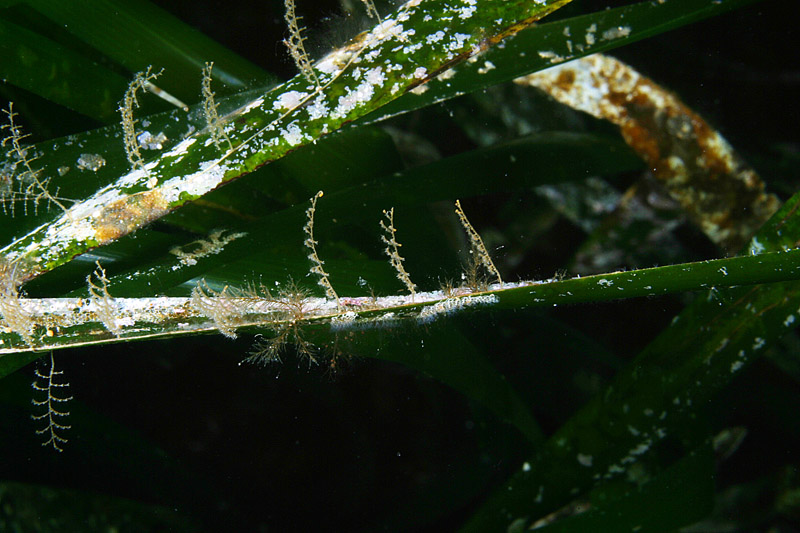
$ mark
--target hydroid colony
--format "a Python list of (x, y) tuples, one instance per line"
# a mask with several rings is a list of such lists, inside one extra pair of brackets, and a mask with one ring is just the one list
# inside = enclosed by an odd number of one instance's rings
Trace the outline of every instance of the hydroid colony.
[[(458, 202), (455, 211), (467, 234), (471, 252), (465, 275), (465, 287), (420, 293), (404, 265), (394, 220), (394, 208), (388, 205), (380, 224), (386, 256), (408, 294), (376, 298), (346, 297), (338, 294), (319, 254), (313, 226), (316, 209), (323, 209), (325, 200), (319, 193), (312, 198), (303, 230), (312, 272), (325, 293), (325, 298), (304, 297), (304, 305), (296, 306), (297, 295), (267, 295), (262, 299), (230, 288), (212, 289), (200, 284), (190, 298), (114, 298), (103, 281), (103, 270), (88, 280), (89, 299), (30, 300), (21, 297), (19, 288), (25, 281), (65, 263), (76, 254), (112, 241), (241, 174), (238, 164), (250, 169), (268, 160), (264, 153), (274, 149), (274, 158), (359, 116), (367, 105), (428, 81), (437, 73), (418, 68), (395, 80), (389, 80), (402, 65), (377, 66), (372, 60), (387, 50), (406, 56), (413, 66), (415, 54), (442, 46), (442, 69), (455, 60), (479, 53), (488, 42), (466, 33), (448, 35), (439, 30), (421, 36), (412, 31), (430, 19), (419, 0), (412, 0), (357, 40), (313, 64), (297, 44), (298, 70), (312, 68), (316, 82), (303, 75), (227, 116), (220, 116), (211, 85), (212, 63), (204, 65), (201, 87), (207, 129), (183, 140), (151, 162), (144, 162), (135, 143), (138, 133), (134, 113), (140, 92), (153, 88), (154, 74), (151, 68), (135, 76), (119, 107), (130, 173), (88, 199), (66, 209), (62, 217), (31, 232), (4, 248), (0, 306), (6, 331), (0, 351), (19, 351), (210, 331), (234, 335), (237, 329), (279, 324), (287, 320), (293, 324), (331, 322), (338, 328), (361, 324), (380, 324), (406, 315), (428, 320), (444, 312), (495, 301), (497, 292), (534, 282), (506, 284)], [(175, 270), (195, 264), (204, 257), (218, 253), (239, 235), (215, 231), (206, 238), (175, 249)], [(31, 153), (19, 143), (24, 136), (13, 120), (13, 108), (8, 108), (10, 145), (24, 176), (35, 176), (38, 189), (48, 184), (35, 169)], [(495, 9), (465, 2), (443, 8), (452, 22), (467, 23), (483, 9)], [(290, 43), (302, 43), (302, 29), (293, 2), (286, 2)], [(565, 2), (535, 2), (546, 7), (530, 8), (540, 17)], [(177, 174), (169, 169), (180, 166), (188, 158), (191, 166)], [(265, 112), (268, 121), (250, 115)], [(338, 83), (335, 96), (327, 94)], [(246, 126), (236, 128), (233, 119)]]
[[(120, 105), (127, 157), (132, 171), (88, 200), (64, 209), (64, 217), (6, 247), (0, 275), (0, 307), (6, 331), (0, 351), (14, 352), (216, 331), (233, 338), (239, 330), (269, 330), (272, 335), (259, 338), (249, 359), (256, 362), (276, 361), (285, 345), (293, 342), (300, 353), (315, 359), (313, 348), (301, 335), (305, 325), (329, 325), (334, 334), (346, 328), (384, 327), (406, 317), (421, 323), (467, 308), (497, 303), (503, 291), (533, 287), (535, 282), (504, 283), (483, 242), (457, 201), (455, 212), (467, 234), (471, 249), (464, 286), (420, 293), (405, 268), (394, 220), (394, 208), (388, 205), (380, 225), (386, 256), (407, 294), (381, 297), (349, 297), (338, 294), (317, 248), (314, 226), (317, 209), (324, 222), (325, 199), (320, 192), (311, 198), (304, 227), (298, 227), (298, 248), (305, 239), (311, 270), (326, 297), (315, 297), (289, 284), (272, 292), (260, 284), (242, 289), (229, 287), (214, 290), (201, 281), (190, 296), (175, 298), (114, 298), (102, 266), (86, 280), (89, 298), (29, 299), (21, 297), (20, 286), (28, 279), (67, 261), (75, 254), (112, 241), (241, 174), (241, 168), (250, 169), (272, 158), (308, 143), (358, 117), (368, 108), (432, 79), (438, 72), (421, 67), (407, 70), (421, 49), (440, 46), (443, 51), (438, 64), (445, 68), (450, 62), (479, 53), (488, 41), (482, 36), (437, 30), (425, 35), (413, 35), (413, 28), (424, 28), (424, 16), (416, 11), (421, 2), (413, 0), (353, 44), (333, 52), (315, 64), (308, 59), (293, 1), (286, 4), (290, 35), (286, 43), (302, 75), (288, 83), (280, 94), (264, 95), (230, 116), (219, 116), (211, 84), (211, 63), (203, 69), (202, 93), (207, 130), (184, 140), (153, 161), (145, 162), (138, 151), (135, 109), (139, 92), (151, 86), (155, 76), (150, 69), (136, 76)], [(177, 249), (175, 268), (187, 266), (223, 249), (236, 235), (213, 232), (208, 237)], [(9, 108), (10, 146), (21, 165), (19, 175), (35, 177), (30, 194), (36, 197), (48, 184), (36, 171), (33, 156), (18, 141), (24, 137), (15, 125), (13, 108)], [(407, 64), (378, 64), (371, 61), (387, 49), (407, 56)], [(477, 8), (474, 2), (462, 2), (450, 14), (453, 20), (469, 20)], [(178, 177), (169, 170), (187, 160), (196, 165)], [(612, 276), (598, 280), (598, 293), (613, 286)], [(403, 79), (393, 78), (396, 69), (404, 75)], [(339, 82), (336, 95), (328, 90)], [(232, 119), (247, 125), (239, 128)]]
[[(318, 193), (310, 199), (305, 227), (298, 229), (298, 246), (303, 232), (306, 236), (305, 245), (309, 252), (310, 274), (316, 277), (326, 297), (314, 297), (290, 281), (274, 294), (262, 283), (240, 288), (230, 287), (214, 290), (201, 280), (188, 297), (130, 298), (115, 298), (109, 292), (105, 270), (98, 264), (96, 271), (86, 279), (89, 298), (26, 299), (20, 297), (13, 282), (8, 283), (0, 301), (5, 326), (20, 338), (16, 346), (3, 346), (0, 351), (40, 350), (83, 345), (112, 340), (128, 340), (216, 331), (234, 339), (238, 329), (270, 329), (276, 332), (277, 341), (271, 345), (269, 359), (276, 359), (279, 351), (290, 340), (302, 347), (301, 353), (311, 354), (310, 345), (302, 341), (301, 328), (305, 325), (329, 323), (334, 331), (352, 327), (375, 327), (404, 317), (426, 322), (464, 308), (495, 303), (498, 297), (487, 292), (519, 287), (534, 282), (492, 283), (482, 274), (465, 278), (474, 284), (437, 291), (418, 292), (405, 268), (394, 233), (393, 209), (387, 211), (389, 225), (380, 220), (380, 226), (393, 234), (391, 238), (382, 236), (391, 265), (408, 292), (404, 295), (343, 297), (336, 292), (317, 250), (313, 232), (317, 203), (323, 194)], [(221, 249), (227, 241), (214, 234), (208, 241), (202, 240), (193, 244), (194, 254), (181, 249), (178, 264), (189, 264)], [(491, 267), (485, 270), (490, 277), (496, 269), (481, 241), (475, 241), (474, 256), (489, 261)], [(474, 231), (460, 206), (458, 211), (467, 234)], [(72, 338), (72, 332), (79, 332), (90, 341)], [(11, 279), (14, 271), (8, 271), (5, 279)], [(478, 272), (480, 264), (471, 269)]]
[[(209, 117), (209, 127), (190, 135), (144, 164), (137, 157), (134, 147), (129, 146), (129, 158), (133, 169), (91, 196), (70, 206), (63, 215), (28, 232), (0, 250), (7, 260), (18, 264), (23, 271), (20, 280), (27, 281), (70, 261), (74, 256), (114, 241), (222, 185), (342, 127), (427, 82), (456, 63), (468, 59), (568, 2), (570, 0), (543, 0), (531, 3), (455, 2), (410, 0), (372, 29), (311, 65), (318, 84), (299, 75), (219, 120)], [(135, 136), (135, 123), (130, 113), (123, 117), (123, 129)], [(152, 87), (152, 71), (145, 71), (135, 86)], [(121, 107), (126, 110), (135, 108), (136, 90), (129, 90), (130, 98)], [(439, 17), (449, 21), (445, 33), (436, 22)]]
[[(146, 330), (167, 334), (217, 329), (231, 336), (236, 328), (280, 321), (286, 316), (287, 301), (277, 297), (237, 299), (231, 288), (215, 292), (200, 284), (192, 296), (182, 299), (117, 299), (109, 292), (103, 267), (86, 280), (90, 299), (52, 301), (21, 299), (18, 289), (25, 281), (59, 266), (78, 253), (113, 241), (214, 188), (273, 157), (307, 143), (365, 113), (367, 109), (431, 79), (438, 72), (417, 66), (410, 73), (402, 63), (376, 62), (381, 55), (406, 58), (407, 64), (417, 65), (430, 55), (445, 70), (452, 62), (476, 54), (488, 45), (484, 24), (501, 20), (492, 13), (502, 7), (487, 4), (483, 22), (473, 1), (455, 5), (430, 3), (465, 31), (446, 35), (431, 29), (431, 35), (416, 35), (432, 18), (421, 0), (409, 0), (390, 18), (380, 19), (373, 2), (364, 1), (368, 14), (381, 21), (374, 29), (315, 63), (309, 60), (294, 2), (286, 0), (286, 19), (289, 31), (287, 46), (302, 75), (285, 84), (282, 92), (261, 97), (228, 116), (220, 116), (211, 85), (212, 63), (204, 65), (201, 89), (207, 128), (183, 140), (154, 160), (145, 162), (140, 148), (135, 109), (144, 90), (159, 92), (153, 84), (160, 73), (149, 68), (135, 76), (119, 105), (123, 137), (130, 172), (91, 197), (64, 209), (62, 217), (31, 232), (2, 249), (6, 275), (0, 297), (8, 336), (2, 350), (43, 349), (73, 344), (69, 333), (80, 330), (87, 333), (78, 344), (137, 338)], [(369, 305), (358, 298), (345, 298), (337, 294), (317, 250), (313, 224), (320, 193), (312, 198), (304, 231), (312, 272), (327, 298), (302, 306), (304, 318), (336, 322), (339, 327), (359, 320), (367, 308), (372, 312), (412, 306), (411, 315), (450, 296), (439, 292), (420, 294), (402, 264), (391, 207), (383, 224), (390, 262), (409, 293), (406, 297), (375, 298)], [(224, 247), (226, 242), (213, 234), (196, 252), (179, 250), (180, 268)], [(477, 267), (488, 268), (492, 278), (501, 279), (472, 228), (466, 224)], [(517, 16), (541, 17), (567, 1), (556, 0), (518, 9)], [(451, 293), (460, 299), (475, 296), (477, 278), (472, 275), (473, 287)], [(437, 307), (448, 311), (481, 302), (489, 303), (489, 298)], [(186, 163), (190, 167), (178, 173), (173, 169)], [(503, 35), (523, 25), (510, 25)], [(97, 329), (85, 330), (87, 324), (95, 324)], [(467, 219), (459, 207), (462, 223)]]
[[(279, 360), (287, 344), (295, 345), (297, 353), (316, 363), (316, 348), (301, 334), (307, 324), (329, 323), (333, 334), (352, 327), (382, 327), (408, 316), (424, 323), (464, 308), (497, 302), (496, 296), (478, 292), (504, 287), (483, 243), (458, 202), (455, 208), (472, 248), (470, 286), (444, 291), (418, 292), (403, 264), (392, 207), (385, 211), (380, 224), (386, 256), (408, 294), (388, 297), (339, 297), (318, 253), (313, 225), (322, 190), (311, 198), (302, 232), (312, 274), (326, 297), (315, 297), (291, 281), (274, 293), (262, 284), (213, 290), (203, 280), (184, 298), (116, 298), (110, 293), (107, 272), (99, 262), (95, 271), (86, 278), (87, 298), (25, 299), (19, 288), (49, 260), (41, 256), (34, 260), (20, 249), (6, 248), (0, 259), (0, 313), (5, 331), (0, 352), (16, 352), (193, 333), (215, 330), (232, 339), (240, 328), (267, 330), (270, 336), (259, 335), (246, 361), (261, 363)], [(46, 226), (45, 251), (60, 255), (77, 241), (87, 249), (110, 242), (177, 207), (176, 198), (197, 197), (223, 182), (229, 161), (260, 135), (275, 129), (271, 123), (243, 139), (231, 126), (231, 116), (220, 116), (211, 84), (213, 61), (202, 67), (201, 96), (206, 125), (204, 146), (216, 150), (197, 174), (166, 181), (155, 163), (145, 161), (135, 111), (144, 92), (153, 92), (185, 109), (185, 105), (158, 88), (154, 83), (162, 72), (150, 67), (134, 76), (119, 105), (122, 142), (130, 173), (114, 185), (101, 189), (92, 199), (69, 206), (48, 189), (51, 180), (36, 168), (37, 154), (23, 144), (25, 138), (12, 103), (5, 112), (8, 122), (1, 127), (7, 134), (1, 143), (13, 164), (4, 175), (3, 207), (14, 215), (17, 204), (32, 205), (35, 212), (42, 201), (56, 205), (64, 212), (61, 220)], [(381, 22), (374, 31), (314, 64), (306, 51), (304, 31), (293, 0), (285, 0), (285, 18), (289, 34), (284, 43), (307, 85), (303, 90), (285, 90), (272, 105), (282, 119), (304, 108), (312, 122), (330, 119), (345, 123), (382, 89), (392, 68), (355, 69), (356, 85), (339, 98), (335, 106), (326, 99), (325, 90), (370, 49), (377, 55), (382, 45), (396, 40), (407, 55), (420, 49), (409, 45), (413, 31), (402, 28), (420, 2), (413, 0), (402, 7), (396, 20), (382, 20), (372, 0), (362, 0), (369, 16)], [(34, 420), (47, 422), (37, 432), (45, 438), (43, 444), (61, 452), (67, 440), (63, 433), (71, 427), (63, 422), (69, 413), (58, 405), (72, 399), (62, 394), (66, 387), (51, 351), (47, 372), (37, 370), (33, 388), (41, 397), (32, 401), (42, 412), (33, 415)], [(171, 250), (178, 260), (175, 269), (193, 265), (206, 256), (218, 253), (229, 243), (245, 234), (216, 230), (207, 237)], [(287, 144), (288, 150), (310, 139), (296, 122), (288, 124), (269, 144)], [(458, 54), (473, 54), (480, 50), (468, 44), (468, 34), (457, 34), (447, 49), (447, 62)], [(173, 163), (192, 150), (198, 139), (191, 136), (160, 158)], [(406, 82), (407, 88), (428, 80), (431, 74), (419, 66)], [(233, 115), (239, 117), (265, 103), (262, 97)], [(481, 268), (498, 281), (492, 286), (477, 273)], [(141, 192), (125, 197), (119, 190), (142, 188)], [(455, 10), (460, 19), (469, 19), (473, 11)], [(388, 89), (393, 96), (403, 88), (397, 81)], [(443, 39), (438, 32), (427, 40), (428, 46)], [(329, 132), (325, 123), (314, 136)]]

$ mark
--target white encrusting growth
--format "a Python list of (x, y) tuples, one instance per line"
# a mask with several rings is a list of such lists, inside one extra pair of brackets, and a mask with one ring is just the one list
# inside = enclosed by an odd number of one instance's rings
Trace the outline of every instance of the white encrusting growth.
[(428, 307), (424, 307), (418, 316), (419, 323), (428, 323), (440, 317), (449, 315), (468, 307), (494, 304), (499, 301), (496, 295), (491, 295), (465, 296), (445, 299), (438, 301), (434, 304)]
[(601, 36), (601, 40), (613, 40), (621, 38), (628, 37), (632, 31), (629, 26), (617, 26), (604, 31)]
[(289, 91), (281, 94), (275, 101), (272, 109), (283, 110), (292, 109), (302, 104), (309, 95), (307, 92)]
[[(495, 304), (500, 301), (494, 293), (475, 294), (466, 288), (458, 288), (446, 294), (442, 291), (418, 292), (413, 295), (373, 296), (332, 298), (304, 297), (298, 301), (296, 297), (241, 295), (241, 291), (228, 288), (216, 291), (201, 282), (189, 297), (121, 298), (103, 298), (102, 287), (96, 298), (34, 298), (17, 300), (31, 324), (30, 345), (39, 349), (58, 348), (69, 344), (64, 341), (65, 330), (85, 324), (102, 322), (102, 331), (96, 334), (96, 342), (108, 341), (111, 335), (120, 339), (135, 339), (204, 331), (218, 331), (229, 337), (236, 337), (236, 329), (272, 326), (286, 321), (286, 308), (300, 305), (303, 310), (303, 321), (310, 323), (330, 322), (334, 329), (372, 327), (405, 318), (416, 319), (423, 324), (468, 308)], [(20, 351), (21, 347), (3, 343), (0, 347), (0, 354)], [(494, 283), (489, 289), (498, 290), (523, 286), (522, 282), (499, 285)], [(113, 329), (106, 324), (109, 303), (113, 304)], [(53, 328), (61, 332), (62, 337), (47, 335)], [(76, 340), (75, 345), (92, 344), (84, 340)]]
[(435, 43), (440, 41), (445, 38), (445, 33), (440, 30), (436, 32), (427, 36), (426, 37), (426, 42), (429, 44)]
[(306, 110), (309, 116), (309, 120), (316, 120), (328, 116), (330, 112), (330, 108), (325, 100), (323, 95), (320, 94), (311, 104), (307, 106)]
[(210, 162), (202, 163), (198, 171), (193, 173), (172, 178), (163, 183), (160, 188), (162, 192), (164, 203), (171, 204), (177, 202), (185, 195), (192, 199), (200, 196), (217, 187), (222, 181), (229, 166), (219, 164), (216, 162), (212, 161)]

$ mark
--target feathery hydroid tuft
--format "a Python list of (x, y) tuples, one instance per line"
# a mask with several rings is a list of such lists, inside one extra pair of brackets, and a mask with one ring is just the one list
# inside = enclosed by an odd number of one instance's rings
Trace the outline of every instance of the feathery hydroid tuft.
[(141, 148), (137, 137), (135, 128), (137, 121), (134, 117), (134, 109), (139, 106), (137, 93), (146, 89), (148, 85), (160, 75), (161, 71), (156, 73), (152, 71), (152, 66), (148, 66), (146, 70), (136, 74), (130, 83), (123, 98), (118, 108), (120, 112), (124, 146), (127, 158), (132, 170), (141, 169), (145, 168), (140, 149)]
[(289, 30), (289, 37), (283, 41), (298, 69), (309, 82), (320, 88), (320, 83), (312, 66), (311, 60), (305, 48), (304, 44), (305, 38), (302, 34), (303, 29), (300, 25), (301, 17), (297, 16), (295, 9), (295, 0), (284, 0), (286, 12), (284, 17)]
[(8, 149), (7, 154), (10, 164), (1, 177), (0, 201), (3, 205), (3, 210), (14, 216), (16, 201), (22, 201), (24, 208), (24, 214), (27, 214), (28, 202), (33, 203), (34, 215), (38, 212), (39, 202), (44, 201), (55, 204), (66, 213), (68, 209), (60, 202), (56, 195), (48, 190), (50, 179), (41, 175), (41, 169), (34, 169), (33, 162), (40, 157), (33, 154), (34, 147), (21, 144), (30, 135), (23, 133), (21, 127), (15, 120), (18, 115), (13, 109), (13, 102), (9, 102), (8, 109), (1, 110), (7, 115), (8, 122), (0, 126), (0, 131), (8, 132), (0, 142), (0, 146)]
[(326, 296), (331, 299), (336, 301), (338, 307), (341, 307), (338, 296), (329, 279), (329, 275), (323, 268), (324, 262), (319, 257), (317, 253), (316, 246), (319, 242), (314, 239), (314, 217), (316, 209), (317, 200), (323, 196), (323, 191), (320, 191), (310, 199), (312, 205), (306, 210), (307, 222), (303, 229), (307, 236), (303, 244), (309, 249), (308, 259), (312, 262), (311, 274), (315, 274), (319, 277), (318, 284), (325, 289)]
[(396, 240), (396, 230), (394, 226), (394, 207), (388, 211), (384, 210), (383, 213), (387, 220), (388, 226), (382, 219), (379, 224), (387, 235), (381, 235), (381, 239), (386, 245), (384, 252), (389, 258), (391, 264), (395, 271), (399, 280), (403, 282), (409, 292), (413, 296), (416, 292), (416, 285), (412, 282), (408, 273), (403, 266), (405, 259), (399, 254), (399, 249), (402, 245)]
[(215, 94), (211, 88), (213, 62), (206, 62), (202, 72), (202, 76), (201, 91), (203, 99), (203, 110), (207, 125), (215, 145), (218, 150), (220, 146), (220, 141), (225, 140), (228, 144), (228, 148), (232, 150), (232, 144), (224, 130), (223, 125), (223, 121), (219, 115), (218, 110), (218, 105), (215, 100)]
[(456, 207), (455, 211), (467, 235), (471, 245), (472, 264), (469, 266), (470, 270), (475, 271), (470, 277), (476, 278), (473, 282), (477, 282), (477, 267), (482, 264), (488, 272), (495, 277), (497, 282), (502, 284), (502, 279), (498, 270), (494, 264), (482, 239), (478, 233), (471, 224), (461, 206), (460, 200), (456, 200), (455, 205)]
[(36, 431), (36, 433), (47, 437), (41, 446), (51, 446), (56, 452), (63, 452), (62, 445), (68, 442), (62, 432), (72, 427), (61, 422), (69, 415), (69, 411), (59, 407), (58, 404), (70, 401), (72, 397), (63, 396), (59, 391), (66, 390), (70, 384), (66, 382), (58, 382), (64, 371), (56, 371), (53, 352), (51, 350), (49, 366), (45, 374), (37, 368), (35, 372), (36, 378), (32, 384), (34, 391), (43, 393), (44, 399), (31, 399), (32, 404), (36, 407), (42, 407), (45, 411), (40, 414), (32, 414), (31, 418), (36, 421), (42, 420), (46, 421), (46, 426)]

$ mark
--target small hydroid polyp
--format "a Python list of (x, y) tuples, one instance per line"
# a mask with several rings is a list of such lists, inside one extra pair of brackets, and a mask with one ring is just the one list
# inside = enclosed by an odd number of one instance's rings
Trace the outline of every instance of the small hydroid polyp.
[(416, 286), (411, 280), (410, 276), (403, 266), (404, 259), (400, 254), (399, 249), (402, 245), (396, 240), (396, 230), (394, 224), (394, 207), (387, 211), (382, 211), (388, 224), (381, 220), (379, 225), (384, 231), (386, 235), (381, 235), (381, 240), (386, 246), (384, 252), (389, 257), (390, 263), (397, 274), (397, 278), (405, 285), (412, 298), (416, 292)]
[(119, 105), (119, 110), (121, 118), (121, 123), (123, 131), (123, 141), (127, 158), (132, 170), (140, 169), (144, 169), (144, 161), (135, 127), (138, 121), (134, 117), (134, 110), (139, 107), (138, 94), (146, 89), (146, 85), (151, 83), (164, 71), (152, 72), (152, 66), (148, 66), (146, 70), (136, 74), (130, 84), (122, 100)]
[(68, 382), (63, 382), (63, 371), (57, 371), (55, 365), (55, 358), (51, 351), (46, 373), (37, 368), (35, 372), (36, 378), (32, 384), (36, 396), (31, 402), (33, 406), (43, 412), (31, 415), (32, 419), (37, 422), (41, 421), (45, 422), (44, 427), (36, 430), (37, 435), (45, 437), (42, 446), (51, 446), (56, 452), (63, 452), (62, 446), (68, 442), (63, 433), (72, 427), (64, 422), (70, 413), (60, 405), (72, 400), (72, 396), (66, 396), (64, 393), (69, 386)]
[(337, 307), (341, 307), (339, 302), (339, 298), (330, 281), (329, 275), (323, 267), (324, 263), (319, 257), (317, 253), (316, 246), (319, 242), (314, 239), (314, 218), (317, 204), (317, 200), (323, 196), (323, 191), (319, 191), (316, 195), (311, 198), (311, 206), (306, 210), (307, 221), (303, 229), (307, 237), (304, 242), (304, 246), (309, 250), (308, 258), (312, 264), (310, 273), (318, 277), (318, 284), (324, 288), (327, 298), (337, 301)]

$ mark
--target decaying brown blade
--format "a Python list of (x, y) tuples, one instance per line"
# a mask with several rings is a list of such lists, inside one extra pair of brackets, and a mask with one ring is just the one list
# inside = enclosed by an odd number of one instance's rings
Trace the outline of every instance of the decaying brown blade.
[(763, 181), (734, 151), (727, 141), (702, 118), (683, 103), (678, 97), (622, 62), (606, 55), (596, 54), (516, 79), (516, 83), (541, 89), (560, 102), (619, 126), (624, 139), (647, 163), (658, 180), (710, 239), (729, 254), (738, 252), (751, 236), (780, 206), (779, 198), (766, 192)]

